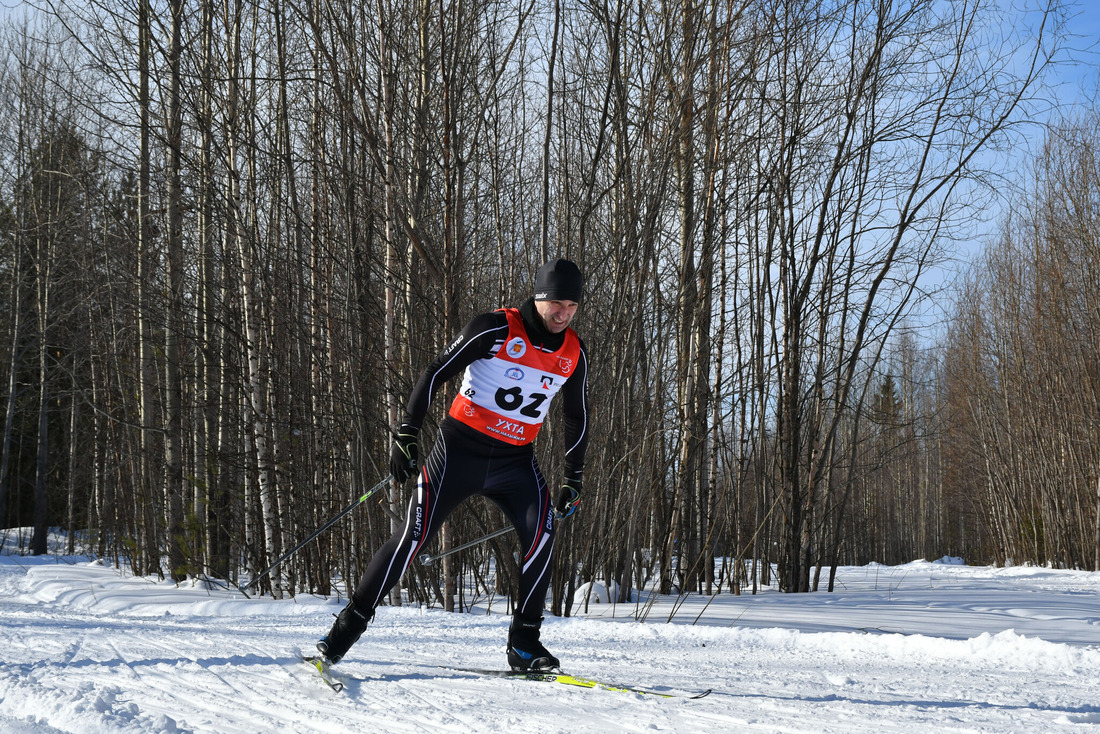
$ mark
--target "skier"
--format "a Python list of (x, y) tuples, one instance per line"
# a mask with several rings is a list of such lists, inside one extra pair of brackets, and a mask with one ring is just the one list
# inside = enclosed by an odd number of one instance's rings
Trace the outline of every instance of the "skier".
[[(502, 309), (475, 317), (423, 371), (408, 400), (405, 415), (391, 445), (391, 475), (400, 485), (415, 473), (418, 479), (403, 528), (377, 550), (349, 602), (316, 647), (330, 664), (340, 661), (370, 623), (376, 608), (451, 512), (463, 501), (478, 494), (494, 500), (515, 527), (523, 553), (520, 566), (519, 591), (507, 639), (507, 661), (514, 671), (560, 668), (560, 662), (540, 642), (542, 612), (549, 583), (556, 516), (572, 515), (581, 498), (583, 466), (588, 437), (587, 400), (587, 357), (584, 345), (570, 325), (582, 298), (583, 277), (575, 262), (556, 258), (538, 269), (533, 297), (517, 308)], [(564, 478), (555, 502), (539, 469), (532, 444), (558, 391), (562, 392), (565, 441)], [(418, 432), (438, 387), (461, 372), (464, 378), (422, 468), (418, 458)]]

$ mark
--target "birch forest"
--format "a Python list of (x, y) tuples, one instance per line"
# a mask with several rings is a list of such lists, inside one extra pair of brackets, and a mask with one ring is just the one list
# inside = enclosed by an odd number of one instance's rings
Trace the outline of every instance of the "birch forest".
[[(537, 267), (552, 256), (576, 260), (587, 279), (575, 326), (589, 348), (591, 434), (582, 505), (559, 529), (550, 611), (571, 614), (575, 589), (591, 580), (615, 585), (622, 602), (647, 585), (669, 594), (832, 590), (837, 566), (959, 556), (972, 563), (1031, 563), (1100, 570), (1100, 118), (1094, 109), (1049, 125), (1048, 73), (1065, 56), (1072, 13), (1053, 0), (1011, 7), (977, 0), (248, 0), (36, 0), (6, 12), (0, 31), (0, 364), (3, 406), (0, 526), (24, 528), (24, 552), (45, 553), (48, 528), (67, 529), (70, 544), (140, 574), (239, 588), (381, 482), (382, 488), (251, 588), (278, 598), (300, 593), (344, 595), (404, 513), (409, 489), (387, 482), (390, 436), (418, 373), (472, 315), (526, 300)], [(414, 563), (392, 601), (467, 610), (473, 601), (506, 604), (515, 586), (515, 534), (505, 534), (428, 566)], [(431, 549), (461, 545), (506, 524), (496, 507), (479, 499), (459, 508)], [(543, 472), (557, 486), (564, 439), (553, 413), (537, 444)], [(457, 385), (439, 394), (420, 440), (423, 455)], [(961, 244), (985, 231), (985, 246), (957, 278)]]

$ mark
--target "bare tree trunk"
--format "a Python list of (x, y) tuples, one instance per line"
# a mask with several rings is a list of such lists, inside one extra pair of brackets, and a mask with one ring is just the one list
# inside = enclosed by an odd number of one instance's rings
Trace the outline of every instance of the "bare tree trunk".
[(183, 387), (181, 369), (181, 333), (184, 321), (183, 304), (183, 257), (181, 155), (182, 133), (182, 112), (180, 102), (180, 61), (182, 38), (183, 0), (171, 0), (171, 38), (169, 50), (170, 82), (168, 114), (168, 228), (166, 261), (168, 294), (165, 324), (165, 459), (166, 467), (165, 496), (168, 569), (174, 581), (181, 582), (186, 578), (188, 560), (184, 553), (183, 504)]
[(21, 235), (12, 248), (10, 315), (11, 321), (11, 340), (9, 354), (8, 392), (5, 406), (3, 434), (0, 438), (0, 518), (0, 525), (6, 525), (6, 512), (10, 483), (11, 449), (13, 428), (16, 411), (18, 391), (18, 373), (22, 360), (22, 348), (21, 344), (24, 301), (23, 290), (24, 275), (23, 252), (24, 246)]
[(48, 239), (50, 235), (38, 234), (36, 238), (36, 311), (38, 326), (37, 356), (39, 387), (37, 444), (34, 492), (33, 531), (31, 551), (35, 556), (48, 553), (48, 489), (50, 469), (49, 444), (49, 409), (52, 397), (52, 373), (49, 367), (50, 313), (52, 254), (52, 246)]
[[(265, 564), (278, 558), (281, 546), (277, 502), (270, 469), (271, 462), (268, 441), (268, 388), (263, 369), (265, 361), (263, 354), (264, 346), (261, 336), (261, 319), (257, 279), (257, 266), (252, 255), (252, 238), (247, 233), (236, 236), (241, 272), (240, 292), (246, 359), (247, 394), (244, 402), (246, 423), (256, 470), (256, 484), (264, 532)], [(273, 598), (283, 598), (283, 581), (281, 569), (270, 575)]]
[(217, 469), (214, 465), (216, 452), (211, 449), (218, 432), (216, 397), (220, 383), (216, 367), (218, 360), (216, 349), (216, 286), (214, 268), (215, 223), (214, 218), (216, 192), (214, 180), (214, 112), (213, 107), (214, 69), (214, 0), (201, 0), (201, 8), (202, 90), (199, 96), (198, 121), (200, 140), (198, 171), (197, 277), (195, 310), (196, 362), (192, 391), (195, 397), (195, 410), (193, 414), (195, 479), (194, 514), (201, 528), (202, 559), (199, 571), (227, 579), (228, 570), (216, 561), (224, 555), (220, 550), (218, 526), (227, 520), (221, 512), (211, 511), (219, 482)]
[(148, 0), (139, 0), (138, 43), (139, 65), (139, 108), (140, 124), (138, 202), (138, 223), (139, 231), (136, 287), (140, 376), (139, 393), (139, 441), (138, 474), (134, 481), (138, 491), (135, 500), (135, 515), (143, 519), (137, 525), (139, 542), (133, 563), (137, 574), (161, 573), (157, 538), (158, 534), (151, 488), (154, 482), (155, 406), (156, 369), (152, 331), (152, 297), (149, 292), (153, 282), (153, 223), (150, 209), (152, 141), (151, 119), (150, 68), (152, 53), (150, 7)]
[[(454, 97), (454, 78), (460, 46), (464, 41), (461, 18), (453, 25), (452, 33), (448, 34), (442, 0), (439, 4), (440, 60), (440, 83), (442, 94), (442, 126), (443, 238), (442, 269), (443, 325), (441, 330), (447, 339), (459, 329), (457, 310), (458, 291), (457, 285), (462, 245), (461, 236), (463, 220), (461, 166)], [(444, 609), (449, 612), (455, 612), (455, 598), (458, 591), (458, 558), (449, 554), (444, 560), (442, 570), (444, 585)], [(450, 550), (454, 543), (453, 523), (449, 519), (440, 529), (442, 551)]]
[[(393, 129), (394, 103), (392, 97), (392, 82), (388, 65), (389, 55), (387, 35), (390, 31), (386, 20), (390, 15), (382, 0), (377, 0), (379, 24), (378, 34), (381, 83), (382, 118), (384, 154), (383, 186), (384, 190), (384, 227), (386, 246), (385, 270), (386, 274), (385, 296), (384, 361), (388, 426), (396, 430), (400, 419), (400, 410), (395, 379), (401, 368), (400, 350), (398, 342), (396, 307), (397, 303), (397, 282), (401, 261), (395, 239), (398, 228), (394, 226), (396, 211), (396, 174), (392, 152), (394, 148)], [(390, 515), (390, 532), (395, 534), (401, 531), (401, 492), (395, 480), (391, 485), (390, 500), (393, 511)], [(389, 601), (394, 607), (403, 604), (399, 585), (390, 590)]]
[[(243, 412), (242, 420), (255, 469), (256, 501), (251, 496), (251, 479), (245, 479), (245, 543), (255, 562), (257, 570), (278, 557), (280, 545), (278, 514), (271, 474), (267, 430), (267, 384), (264, 378), (261, 331), (261, 304), (259, 300), (258, 266), (253, 255), (253, 228), (244, 224), (238, 156), (242, 133), (241, 120), (239, 116), (240, 70), (243, 63), (241, 44), (242, 4), (238, 1), (226, 7), (227, 57), (229, 68), (226, 118), (227, 208), (227, 249), (235, 249), (240, 271), (238, 289), (242, 321), (241, 328), (245, 350), (245, 376), (247, 388), (242, 402)], [(254, 506), (259, 508), (263, 533), (264, 553), (260, 554), (250, 515)], [(283, 592), (282, 571), (278, 568), (269, 578), (273, 597), (281, 599)]]
[(557, 62), (559, 36), (561, 32), (561, 0), (554, 0), (554, 20), (552, 28), (551, 51), (547, 69), (546, 81), (547, 87), (545, 125), (542, 150), (542, 177), (540, 201), (540, 216), (539, 249), (541, 262), (547, 262), (550, 258), (549, 236), (550, 208), (550, 158), (554, 127), (553, 122), (555, 77)]
[(68, 429), (67, 434), (68, 464), (67, 469), (68, 484), (66, 493), (67, 503), (66, 524), (67, 546), (66, 551), (68, 555), (74, 555), (76, 551), (76, 538), (80, 529), (77, 524), (78, 488), (77, 470), (78, 466), (78, 431), (80, 411), (78, 398), (75, 389), (70, 393)]

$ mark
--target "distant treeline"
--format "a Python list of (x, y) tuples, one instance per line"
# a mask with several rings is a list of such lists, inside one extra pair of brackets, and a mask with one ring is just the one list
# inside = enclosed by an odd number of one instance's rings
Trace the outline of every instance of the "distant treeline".
[[(56, 1), (5, 21), (0, 68), (0, 371), (5, 383), (0, 525), (34, 525), (33, 552), (43, 552), (49, 524), (86, 531), (90, 549), (145, 574), (242, 580), (263, 569), (385, 476), (390, 434), (419, 370), (473, 314), (525, 300), (537, 265), (553, 255), (574, 258), (586, 272), (587, 292), (576, 325), (590, 349), (592, 438), (582, 506), (560, 531), (552, 611), (568, 614), (574, 588), (596, 578), (627, 592), (650, 581), (665, 591), (749, 591), (766, 582), (794, 592), (830, 585), (835, 565), (943, 557), (1092, 566), (1097, 563), (1100, 444), (1096, 117), (1053, 133), (1031, 172), (1008, 165), (1041, 101), (1043, 76), (1063, 49), (1061, 7), (1015, 17), (971, 3), (750, 0), (734, 3), (402, 2)], [(272, 593), (334, 593), (333, 581), (354, 578), (403, 513), (407, 490), (391, 486), (279, 568), (261, 586)], [(439, 606), (464, 605), (469, 587), (507, 599), (515, 540), (506, 536), (405, 576), (408, 597)], [(962, 287), (948, 292), (932, 285), (1006, 180), (1022, 189), (999, 237)], [(505, 523), (489, 503), (474, 503), (455, 514), (439, 542), (459, 544)], [(544, 472), (558, 482), (561, 435), (551, 420), (539, 449)], [(951, 314), (935, 343), (922, 330), (937, 307)]]

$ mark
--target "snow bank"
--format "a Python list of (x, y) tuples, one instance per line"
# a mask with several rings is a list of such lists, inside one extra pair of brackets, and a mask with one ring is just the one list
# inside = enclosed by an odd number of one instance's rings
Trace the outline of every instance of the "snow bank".
[(0, 732), (204, 732), (253, 734), (258, 731), (507, 734), (514, 732), (833, 732), (851, 734), (969, 731), (1023, 732), (1080, 732), (1100, 724), (1100, 575), (1044, 569), (997, 569), (933, 562), (841, 569), (835, 593), (659, 597), (645, 591), (631, 604), (606, 603), (615, 590), (594, 584), (588, 616), (546, 620), (542, 638), (570, 673), (669, 691), (715, 690), (704, 700), (667, 699), (492, 678), (438, 667), (502, 668), (508, 618), (479, 608), (467, 615), (410, 607), (384, 607), (337, 671), (346, 681), (344, 694), (332, 694), (296, 656), (326, 630), (343, 600), (302, 596), (280, 601), (129, 576), (107, 565), (75, 559), (0, 557)]

